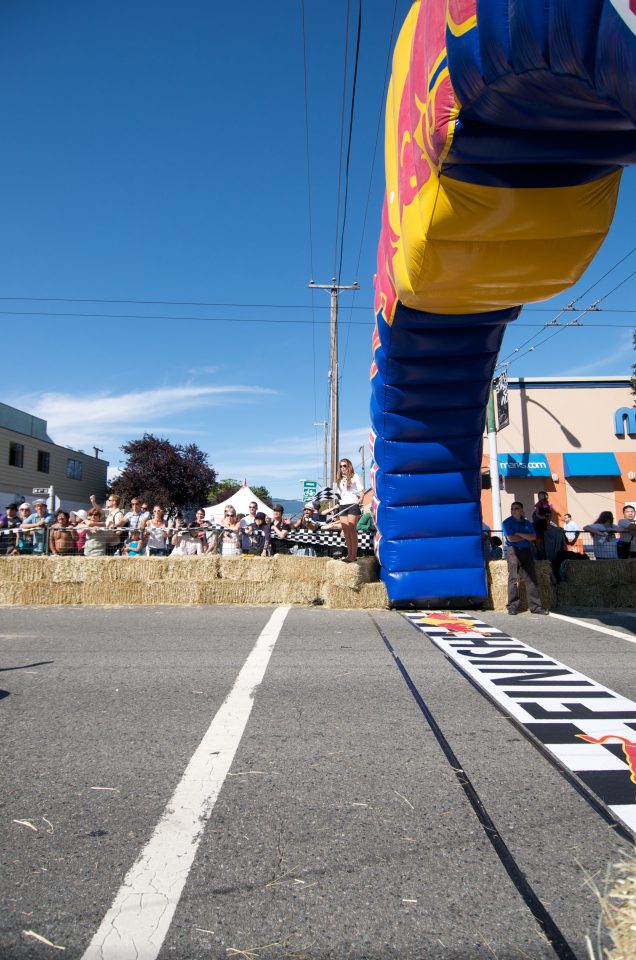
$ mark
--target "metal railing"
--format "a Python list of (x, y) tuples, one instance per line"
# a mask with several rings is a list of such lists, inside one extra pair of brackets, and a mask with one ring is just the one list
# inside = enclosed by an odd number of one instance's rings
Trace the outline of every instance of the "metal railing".
[[(164, 547), (152, 546), (145, 535), (140, 549), (134, 550), (133, 530), (127, 527), (113, 528), (78, 526), (45, 526), (36, 530), (24, 531), (17, 527), (10, 529), (0, 528), (0, 555), (51, 556), (92, 556), (169, 555), (178, 547), (179, 541), (189, 543), (201, 543), (202, 553), (221, 553), (223, 526), (207, 522), (198, 531), (191, 528), (167, 526)], [(344, 539), (338, 530), (298, 531), (292, 530), (285, 539), (278, 538), (272, 530), (271, 553), (290, 552), (292, 547), (314, 547), (318, 556), (332, 556), (347, 548)], [(595, 560), (593, 535), (581, 530), (573, 542), (566, 539), (566, 551)], [(507, 549), (502, 531), (491, 531), (491, 538), (498, 538), (502, 543), (489, 547), (484, 543), (484, 555), (486, 560), (506, 559)], [(358, 532), (360, 555), (372, 555), (374, 534)], [(533, 548), (536, 559), (545, 558), (540, 539)], [(187, 548), (182, 551), (187, 554)]]

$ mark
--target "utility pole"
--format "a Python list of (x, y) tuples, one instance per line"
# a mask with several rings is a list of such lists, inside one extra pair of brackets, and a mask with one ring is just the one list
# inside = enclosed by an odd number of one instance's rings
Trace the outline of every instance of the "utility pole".
[(338, 358), (338, 295), (341, 290), (359, 290), (359, 285), (356, 281), (353, 285), (339, 285), (335, 276), (329, 285), (315, 284), (312, 279), (309, 284), (310, 289), (323, 289), (331, 292), (330, 356), (329, 380), (330, 390), (330, 424), (331, 428), (330, 441), (330, 455), (331, 481), (332, 485), (336, 484), (339, 476), (338, 468), (339, 452), (339, 381)]
[(498, 533), (502, 528), (501, 496), (500, 489), (500, 481), (497, 444), (497, 431), (495, 417), (494, 392), (491, 385), (487, 408), (487, 429), (489, 448), (492, 505), (493, 521), (493, 531)]
[(328, 420), (318, 422), (314, 422), (314, 426), (319, 426), (323, 427), (324, 434), (323, 455), (323, 488), (328, 486), (327, 471), (328, 458), (327, 455), (328, 448), (327, 441)]
[(363, 445), (359, 448), (359, 452), (361, 455), (361, 461), (362, 477), (363, 487), (366, 491), (366, 481), (365, 458), (365, 446)]

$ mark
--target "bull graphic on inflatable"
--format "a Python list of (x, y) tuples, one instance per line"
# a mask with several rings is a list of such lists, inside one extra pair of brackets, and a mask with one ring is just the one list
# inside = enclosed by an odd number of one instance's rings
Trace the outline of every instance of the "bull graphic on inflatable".
[(636, 1), (626, 0), (422, 0), (413, 4), (397, 40), (387, 101), (385, 147), (386, 184), (375, 284), (371, 418), (378, 556), (390, 601), (395, 605), (442, 598), (482, 598), (488, 594), (481, 535), (480, 474), (486, 407), (496, 360), (506, 325), (517, 317), (522, 304), (549, 298), (573, 285), (594, 257), (611, 224), (623, 166), (636, 161)]

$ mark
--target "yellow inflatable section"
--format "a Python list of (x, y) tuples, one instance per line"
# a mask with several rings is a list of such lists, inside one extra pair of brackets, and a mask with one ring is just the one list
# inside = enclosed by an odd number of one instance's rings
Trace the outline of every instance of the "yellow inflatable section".
[[(394, 53), (392, 78), (387, 101), (385, 148), (386, 181), (384, 254), (378, 265), (377, 285), (384, 301), (385, 319), (391, 324), (397, 299), (408, 308), (446, 314), (483, 312), (550, 298), (572, 285), (581, 276), (600, 246), (612, 221), (619, 188), (621, 170), (587, 183), (572, 186), (542, 187), (538, 165), (536, 185), (518, 187), (488, 186), (443, 175), (443, 165), (451, 148), (460, 108), (451, 84), (446, 55), (446, 28), (461, 33), (462, 24), (448, 23), (444, 4), (414, 4), (402, 29)], [(474, 16), (465, 25), (466, 31), (475, 28)]]

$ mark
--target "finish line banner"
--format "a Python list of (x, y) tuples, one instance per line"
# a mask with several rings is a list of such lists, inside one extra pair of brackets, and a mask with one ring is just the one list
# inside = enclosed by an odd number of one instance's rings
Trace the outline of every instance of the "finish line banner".
[(467, 613), (431, 612), (404, 612), (403, 616), (445, 653), (448, 658), (504, 711), (513, 717), (564, 767), (575, 775), (632, 833), (636, 835), (636, 703)]

